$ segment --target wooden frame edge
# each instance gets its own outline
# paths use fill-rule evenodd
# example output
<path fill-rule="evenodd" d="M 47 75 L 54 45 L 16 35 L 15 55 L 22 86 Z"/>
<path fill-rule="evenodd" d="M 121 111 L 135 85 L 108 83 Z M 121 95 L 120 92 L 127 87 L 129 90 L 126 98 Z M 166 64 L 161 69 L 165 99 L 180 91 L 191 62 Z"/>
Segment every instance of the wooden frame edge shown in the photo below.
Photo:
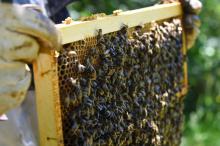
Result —
<path fill-rule="evenodd" d="M 36 93 L 36 101 L 38 120 L 39 138 L 40 146 L 63 146 L 63 142 L 62 123 L 61 116 L 60 101 L 58 80 L 57 67 L 57 62 L 54 53 L 56 52 L 45 48 L 41 48 L 41 51 L 37 59 L 33 64 L 34 72 L 35 87 Z"/>
<path fill-rule="evenodd" d="M 183 87 L 181 91 L 179 92 L 181 93 L 177 93 L 177 97 L 181 97 L 180 98 L 186 95 L 188 91 L 188 72 L 187 61 L 185 60 L 184 59 L 183 68 L 184 77 L 183 82 Z M 183 27 L 182 34 L 182 41 L 183 39 L 182 45 L 183 43 L 182 49 L 183 55 L 186 56 L 187 54 L 186 41 L 184 27 L 182 26 Z M 183 18 L 180 19 L 183 20 Z M 183 24 L 183 21 L 182 22 Z"/>
<path fill-rule="evenodd" d="M 56 25 L 56 26 L 59 31 L 61 35 L 62 40 L 62 44 L 65 44 L 84 39 L 87 37 L 91 37 L 97 35 L 97 31 L 98 29 L 102 29 L 102 33 L 104 34 L 120 30 L 121 26 L 124 24 L 130 26 L 128 27 L 133 27 L 139 25 L 145 24 L 153 21 L 157 21 L 182 15 L 182 8 L 180 3 L 176 1 L 176 3 L 165 4 L 157 5 L 140 9 L 123 12 L 120 13 L 116 16 L 111 15 L 103 17 L 99 17 L 95 20 L 89 21 L 74 21 L 73 23 L 66 25 L 68 24 L 60 24 Z M 135 21 L 133 20 L 135 17 Z"/>

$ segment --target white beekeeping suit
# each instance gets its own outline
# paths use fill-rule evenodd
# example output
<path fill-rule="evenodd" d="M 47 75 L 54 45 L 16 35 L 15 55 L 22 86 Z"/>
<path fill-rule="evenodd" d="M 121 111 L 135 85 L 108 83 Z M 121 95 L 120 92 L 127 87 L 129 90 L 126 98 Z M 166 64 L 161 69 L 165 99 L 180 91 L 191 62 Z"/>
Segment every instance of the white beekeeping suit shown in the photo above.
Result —
<path fill-rule="evenodd" d="M 46 7 L 47 1 L 48 0 L 13 0 L 13 3 L 24 4 L 34 4 L 40 7 L 44 15 L 47 15 L 48 12 L 47 11 L 45 5 Z"/>
<path fill-rule="evenodd" d="M 30 0 L 31 5 L 32 4 L 35 4 L 39 6 L 42 10 L 42 11 L 46 16 L 47 14 L 47 12 L 45 6 L 47 2 L 46 0 Z"/>
<path fill-rule="evenodd" d="M 0 21 L 0 68 L 0 146 L 38 146 L 37 133 L 37 123 L 34 92 L 32 91 L 27 92 L 30 84 L 31 79 L 31 75 L 27 68 L 27 63 L 31 63 L 37 56 L 41 45 L 46 45 L 52 48 L 57 48 L 59 43 L 58 35 L 53 23 L 45 16 L 41 13 L 30 8 L 26 8 L 19 5 L 3 4 L 0 3 L 0 19 L 5 21 Z"/>

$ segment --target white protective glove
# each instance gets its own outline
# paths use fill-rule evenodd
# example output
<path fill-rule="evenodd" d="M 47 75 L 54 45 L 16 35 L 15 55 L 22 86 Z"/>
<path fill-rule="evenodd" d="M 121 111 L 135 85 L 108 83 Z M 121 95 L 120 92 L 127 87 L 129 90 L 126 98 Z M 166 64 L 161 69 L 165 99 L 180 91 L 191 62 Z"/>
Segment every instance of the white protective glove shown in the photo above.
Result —
<path fill-rule="evenodd" d="M 31 75 L 27 68 L 26 64 L 31 62 L 37 58 L 40 49 L 42 45 L 46 46 L 49 49 L 55 49 L 59 48 L 59 39 L 57 31 L 53 22 L 48 19 L 48 18 L 38 11 L 34 10 L 35 9 L 26 8 L 20 5 L 2 4 L 0 3 L 0 52 L 0 115 L 17 106 L 21 104 L 25 97 L 30 84 L 31 79 Z"/>

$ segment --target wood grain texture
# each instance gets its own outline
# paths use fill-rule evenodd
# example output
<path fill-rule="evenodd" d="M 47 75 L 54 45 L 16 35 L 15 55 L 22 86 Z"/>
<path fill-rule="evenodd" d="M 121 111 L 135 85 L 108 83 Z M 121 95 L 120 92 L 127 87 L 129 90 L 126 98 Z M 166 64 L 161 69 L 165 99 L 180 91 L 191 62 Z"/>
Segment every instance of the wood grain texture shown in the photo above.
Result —
<path fill-rule="evenodd" d="M 91 37 L 97 35 L 97 31 L 98 29 L 102 29 L 102 33 L 104 34 L 112 32 L 117 31 L 121 28 L 123 24 L 130 26 L 128 27 L 133 27 L 139 25 L 145 24 L 153 21 L 157 21 L 165 19 L 182 15 L 182 11 L 181 4 L 179 3 L 173 3 L 169 4 L 157 5 L 154 6 L 140 9 L 123 12 L 120 13 L 116 16 L 111 15 L 109 16 L 97 18 L 96 20 L 88 21 L 76 21 L 72 23 L 67 25 L 65 24 L 60 24 L 56 25 L 56 26 L 60 32 L 62 39 L 62 44 L 65 44 L 84 39 L 87 37 Z"/>
<path fill-rule="evenodd" d="M 62 146 L 63 140 L 62 127 L 61 114 L 60 107 L 59 90 L 58 83 L 57 62 L 55 57 L 54 51 L 44 48 L 42 48 L 38 58 L 37 59 L 33 64 L 34 70 L 34 76 L 35 84 L 36 96 L 37 110 L 38 120 L 39 136 L 40 146 Z"/>

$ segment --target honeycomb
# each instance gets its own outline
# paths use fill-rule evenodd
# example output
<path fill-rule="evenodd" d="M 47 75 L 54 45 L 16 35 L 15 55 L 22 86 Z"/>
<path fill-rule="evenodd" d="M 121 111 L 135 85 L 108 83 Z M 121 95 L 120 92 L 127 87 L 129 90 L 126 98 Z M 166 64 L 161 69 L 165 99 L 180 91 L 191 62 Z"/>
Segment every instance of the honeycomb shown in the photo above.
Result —
<path fill-rule="evenodd" d="M 123 25 L 120 31 L 102 35 L 102 30 L 97 30 L 97 36 L 64 45 L 58 58 L 58 68 L 61 108 L 63 129 L 64 141 L 64 146 L 87 145 L 136 145 L 159 146 L 179 146 L 181 137 L 183 116 L 183 97 L 176 97 L 183 87 L 183 80 L 184 76 L 183 69 L 183 64 L 185 60 L 182 49 L 182 28 L 180 19 L 173 19 L 158 23 L 153 23 L 142 26 L 137 26 L 133 28 Z"/>

